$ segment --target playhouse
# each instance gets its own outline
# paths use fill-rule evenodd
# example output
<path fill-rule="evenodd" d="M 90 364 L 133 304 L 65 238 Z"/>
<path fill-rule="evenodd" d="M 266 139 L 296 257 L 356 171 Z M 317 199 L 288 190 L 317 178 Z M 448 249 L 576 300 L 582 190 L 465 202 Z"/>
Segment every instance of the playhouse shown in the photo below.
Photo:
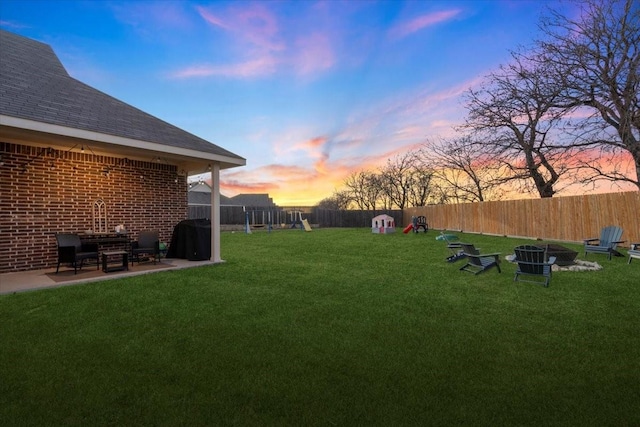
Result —
<path fill-rule="evenodd" d="M 381 234 L 385 234 L 395 232 L 394 218 L 386 214 L 382 214 L 377 216 L 372 219 L 372 233 Z"/>

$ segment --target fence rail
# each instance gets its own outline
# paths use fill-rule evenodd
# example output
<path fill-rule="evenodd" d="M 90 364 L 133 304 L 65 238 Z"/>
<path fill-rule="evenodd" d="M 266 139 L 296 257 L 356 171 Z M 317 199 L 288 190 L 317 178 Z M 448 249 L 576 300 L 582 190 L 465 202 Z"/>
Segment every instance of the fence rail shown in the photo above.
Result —
<path fill-rule="evenodd" d="M 274 226 L 281 225 L 290 226 L 297 217 L 293 212 L 302 212 L 302 217 L 310 223 L 323 228 L 342 227 L 370 227 L 372 218 L 377 215 L 384 214 L 392 216 L 397 224 L 402 224 L 403 210 L 384 210 L 370 211 L 348 210 L 334 210 L 322 209 L 314 207 L 269 209 L 257 207 L 253 208 L 244 208 L 240 206 L 220 206 L 220 224 L 225 225 L 244 225 L 247 217 L 251 226 L 264 225 L 269 223 L 269 217 Z M 211 206 L 190 205 L 189 214 L 189 219 L 211 218 Z"/>
<path fill-rule="evenodd" d="M 598 237 L 602 228 L 609 225 L 616 225 L 623 228 L 623 239 L 627 248 L 630 243 L 640 242 L 640 191 L 535 199 L 484 202 L 449 205 L 436 205 L 404 209 L 403 223 L 408 224 L 414 215 L 426 215 L 430 228 L 453 230 L 459 230 L 487 234 L 525 237 L 574 242 L 581 242 L 584 238 Z"/>
<path fill-rule="evenodd" d="M 560 241 L 579 242 L 586 238 L 598 237 L 602 228 L 609 225 L 617 225 L 623 228 L 623 237 L 626 248 L 632 243 L 640 243 L 640 191 L 576 196 L 443 205 L 435 205 L 397 210 L 362 211 L 358 210 L 330 210 L 313 207 L 268 209 L 262 208 L 248 208 L 250 225 L 264 224 L 269 212 L 274 225 L 281 224 L 290 225 L 293 219 L 292 211 L 303 211 L 302 216 L 312 224 L 322 227 L 370 227 L 372 217 L 381 214 L 393 216 L 397 227 L 409 224 L 412 216 L 425 215 L 430 228 L 463 231 L 487 234 L 526 237 Z M 221 225 L 245 225 L 246 214 L 241 206 L 222 206 L 220 210 Z M 189 218 L 210 218 L 210 206 L 190 206 Z"/>

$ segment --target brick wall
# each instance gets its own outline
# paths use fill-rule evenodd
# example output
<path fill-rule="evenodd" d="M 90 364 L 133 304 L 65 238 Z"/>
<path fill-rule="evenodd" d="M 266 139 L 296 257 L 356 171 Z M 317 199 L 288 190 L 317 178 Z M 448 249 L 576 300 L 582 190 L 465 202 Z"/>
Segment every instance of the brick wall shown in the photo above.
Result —
<path fill-rule="evenodd" d="M 161 241 L 169 243 L 175 224 L 188 217 L 187 192 L 187 177 L 178 174 L 176 166 L 160 163 L 136 161 L 96 155 L 90 152 L 71 152 L 0 142 L 0 273 L 44 268 L 55 266 L 57 262 L 55 232 L 82 232 L 93 228 L 93 203 L 101 198 L 106 204 L 109 231 L 113 231 L 116 225 L 123 224 L 134 239 L 140 230 L 150 229 L 159 230 Z"/>

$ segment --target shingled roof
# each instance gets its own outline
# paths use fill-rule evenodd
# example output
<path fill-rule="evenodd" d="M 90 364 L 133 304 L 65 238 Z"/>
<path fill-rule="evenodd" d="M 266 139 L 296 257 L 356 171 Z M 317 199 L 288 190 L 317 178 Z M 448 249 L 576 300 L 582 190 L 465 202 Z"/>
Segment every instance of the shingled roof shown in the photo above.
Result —
<path fill-rule="evenodd" d="M 2 30 L 0 30 L 0 117 L 6 126 L 8 118 L 13 118 L 54 125 L 123 138 L 132 145 L 139 141 L 170 147 L 191 153 L 196 152 L 223 157 L 229 166 L 245 165 L 244 158 L 142 111 L 83 83 L 70 76 L 50 46 L 34 40 Z"/>

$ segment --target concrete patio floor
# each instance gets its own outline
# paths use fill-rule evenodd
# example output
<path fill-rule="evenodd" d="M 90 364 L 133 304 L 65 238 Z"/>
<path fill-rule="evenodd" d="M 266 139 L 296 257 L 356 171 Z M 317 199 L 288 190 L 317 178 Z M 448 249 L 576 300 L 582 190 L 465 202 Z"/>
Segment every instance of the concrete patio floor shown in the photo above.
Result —
<path fill-rule="evenodd" d="M 72 276 L 69 280 L 59 281 L 53 279 L 49 276 L 55 273 L 56 268 L 51 268 L 40 270 L 6 273 L 0 274 L 0 295 L 28 291 L 87 283 L 109 280 L 145 274 L 152 274 L 164 271 L 197 267 L 216 264 L 214 261 L 190 261 L 185 259 L 163 258 L 160 262 L 167 267 L 141 270 L 136 271 L 134 266 L 128 271 L 120 271 L 105 273 L 101 271 L 96 275 L 92 275 L 92 277 L 76 278 Z M 84 266 L 82 271 L 86 271 L 86 269 L 92 267 Z M 62 265 L 60 269 L 60 274 L 64 273 Z M 65 265 L 64 270 L 69 270 Z"/>

